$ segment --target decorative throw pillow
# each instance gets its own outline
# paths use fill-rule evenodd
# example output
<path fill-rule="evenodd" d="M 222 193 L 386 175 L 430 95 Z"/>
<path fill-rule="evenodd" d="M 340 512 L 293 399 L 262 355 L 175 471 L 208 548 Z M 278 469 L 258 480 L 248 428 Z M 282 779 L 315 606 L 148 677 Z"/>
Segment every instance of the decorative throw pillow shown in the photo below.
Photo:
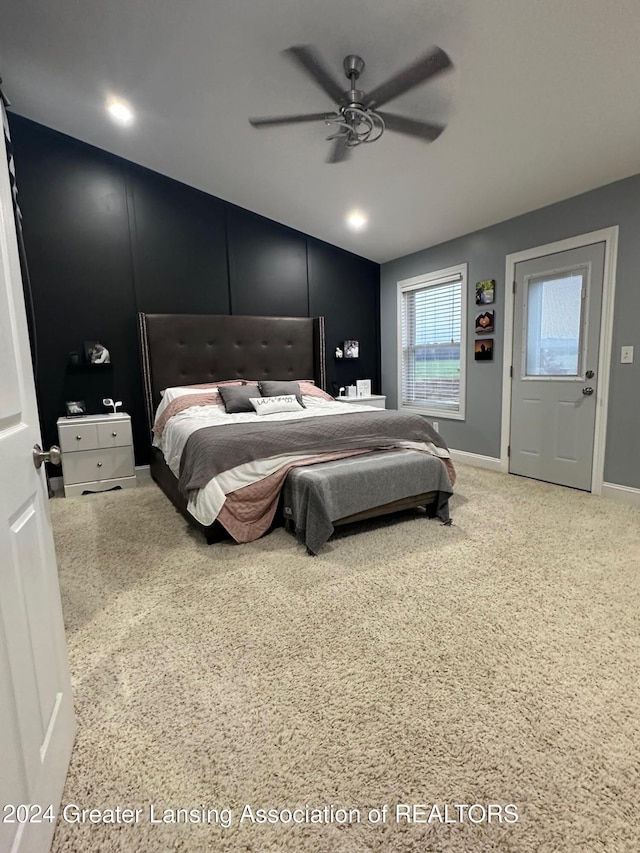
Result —
<path fill-rule="evenodd" d="M 283 395 L 266 397 L 252 398 L 250 402 L 259 416 L 282 412 L 289 412 L 302 411 L 304 407 L 300 405 L 296 399 L 295 394 Z"/>
<path fill-rule="evenodd" d="M 311 396 L 319 399 L 323 399 L 330 402 L 334 402 L 334 398 L 324 391 L 315 385 L 314 380 L 297 380 L 300 387 L 301 394 L 304 396 Z"/>
<path fill-rule="evenodd" d="M 263 397 L 271 397 L 283 395 L 295 395 L 297 402 L 304 407 L 299 382 L 287 381 L 264 380 L 259 382 L 259 387 Z"/>
<path fill-rule="evenodd" d="M 239 387 L 229 386 L 219 386 L 218 391 L 224 403 L 225 409 L 227 413 L 232 414 L 250 412 L 254 411 L 251 401 L 252 398 L 260 398 L 260 392 L 258 388 L 254 386 L 243 386 Z"/>

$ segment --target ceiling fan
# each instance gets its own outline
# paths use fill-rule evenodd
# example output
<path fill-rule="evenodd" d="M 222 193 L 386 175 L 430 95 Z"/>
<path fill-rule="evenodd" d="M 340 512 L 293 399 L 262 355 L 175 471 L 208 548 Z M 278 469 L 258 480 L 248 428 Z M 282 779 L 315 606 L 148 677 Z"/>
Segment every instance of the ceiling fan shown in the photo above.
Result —
<path fill-rule="evenodd" d="M 441 48 L 434 47 L 382 84 L 368 93 L 356 88 L 357 81 L 364 69 L 365 63 L 361 57 L 351 54 L 345 57 L 343 64 L 344 72 L 350 83 L 350 88 L 344 91 L 311 45 L 297 45 L 287 49 L 282 53 L 296 63 L 337 105 L 336 111 L 249 119 L 251 125 L 257 128 L 317 121 L 323 121 L 336 129 L 327 139 L 334 142 L 326 162 L 333 163 L 345 160 L 353 147 L 361 144 L 377 141 L 386 129 L 432 142 L 441 134 L 445 126 L 386 112 L 380 112 L 379 107 L 439 74 L 453 67 L 451 60 Z"/>

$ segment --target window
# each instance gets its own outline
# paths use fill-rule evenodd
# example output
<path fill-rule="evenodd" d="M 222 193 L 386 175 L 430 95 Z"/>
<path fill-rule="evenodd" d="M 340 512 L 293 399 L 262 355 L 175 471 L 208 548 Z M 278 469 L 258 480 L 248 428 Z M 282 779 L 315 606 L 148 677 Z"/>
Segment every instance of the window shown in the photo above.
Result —
<path fill-rule="evenodd" d="M 465 351 L 467 267 L 463 265 L 398 282 L 399 347 L 399 408 L 416 410 L 423 413 L 463 420 L 465 405 Z"/>
<path fill-rule="evenodd" d="M 578 376 L 581 372 L 581 339 L 583 295 L 586 289 L 587 271 L 574 270 L 553 276 L 533 277 L 527 280 L 526 319 L 526 376 Z"/>

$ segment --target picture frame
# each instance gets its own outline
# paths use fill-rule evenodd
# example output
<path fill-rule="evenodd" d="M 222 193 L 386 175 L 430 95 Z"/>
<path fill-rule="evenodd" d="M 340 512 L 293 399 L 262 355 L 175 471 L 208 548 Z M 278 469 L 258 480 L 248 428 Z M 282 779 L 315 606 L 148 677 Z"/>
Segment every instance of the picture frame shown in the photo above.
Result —
<path fill-rule="evenodd" d="M 356 380 L 357 396 L 360 397 L 364 397 L 371 396 L 371 379 L 363 379 L 361 380 Z"/>
<path fill-rule="evenodd" d="M 482 305 L 494 303 L 495 293 L 495 286 L 496 282 L 493 278 L 492 280 L 484 280 L 480 281 L 475 284 L 475 300 L 477 305 Z"/>
<path fill-rule="evenodd" d="M 87 414 L 87 410 L 85 402 L 81 400 L 76 401 L 66 401 L 66 417 L 79 417 Z"/>
<path fill-rule="evenodd" d="M 493 361 L 494 338 L 487 338 L 485 339 L 480 339 L 475 341 L 474 356 L 476 361 Z"/>
<path fill-rule="evenodd" d="M 103 344 L 98 341 L 84 341 L 84 351 L 86 362 L 93 365 L 103 364 L 107 364 L 111 363 L 111 360 L 109 351 Z"/>
<path fill-rule="evenodd" d="M 495 315 L 495 311 L 487 311 L 477 315 L 475 321 L 475 328 L 476 334 L 485 334 L 494 332 Z"/>
<path fill-rule="evenodd" d="M 356 340 L 345 340 L 343 350 L 345 359 L 349 358 L 353 359 L 359 357 L 359 342 Z"/>

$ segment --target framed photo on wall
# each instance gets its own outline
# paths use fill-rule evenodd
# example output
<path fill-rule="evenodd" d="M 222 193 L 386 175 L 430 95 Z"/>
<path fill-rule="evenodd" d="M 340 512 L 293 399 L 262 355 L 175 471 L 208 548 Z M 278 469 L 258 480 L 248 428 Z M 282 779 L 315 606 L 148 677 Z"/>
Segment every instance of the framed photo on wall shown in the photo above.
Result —
<path fill-rule="evenodd" d="M 475 298 L 478 305 L 490 304 L 494 302 L 495 294 L 495 280 L 484 280 L 476 283 L 475 288 Z"/>
<path fill-rule="evenodd" d="M 486 311 L 476 316 L 475 327 L 476 334 L 491 333 L 494 331 L 494 327 L 495 311 Z"/>
<path fill-rule="evenodd" d="M 92 364 L 107 364 L 111 362 L 109 350 L 104 345 L 97 341 L 84 341 L 84 350 L 87 363 Z"/>
<path fill-rule="evenodd" d="M 486 339 L 480 339 L 475 341 L 475 361 L 493 361 L 493 352 L 494 338 L 488 338 Z"/>
<path fill-rule="evenodd" d="M 359 342 L 356 340 L 344 340 L 344 358 L 359 358 Z"/>

